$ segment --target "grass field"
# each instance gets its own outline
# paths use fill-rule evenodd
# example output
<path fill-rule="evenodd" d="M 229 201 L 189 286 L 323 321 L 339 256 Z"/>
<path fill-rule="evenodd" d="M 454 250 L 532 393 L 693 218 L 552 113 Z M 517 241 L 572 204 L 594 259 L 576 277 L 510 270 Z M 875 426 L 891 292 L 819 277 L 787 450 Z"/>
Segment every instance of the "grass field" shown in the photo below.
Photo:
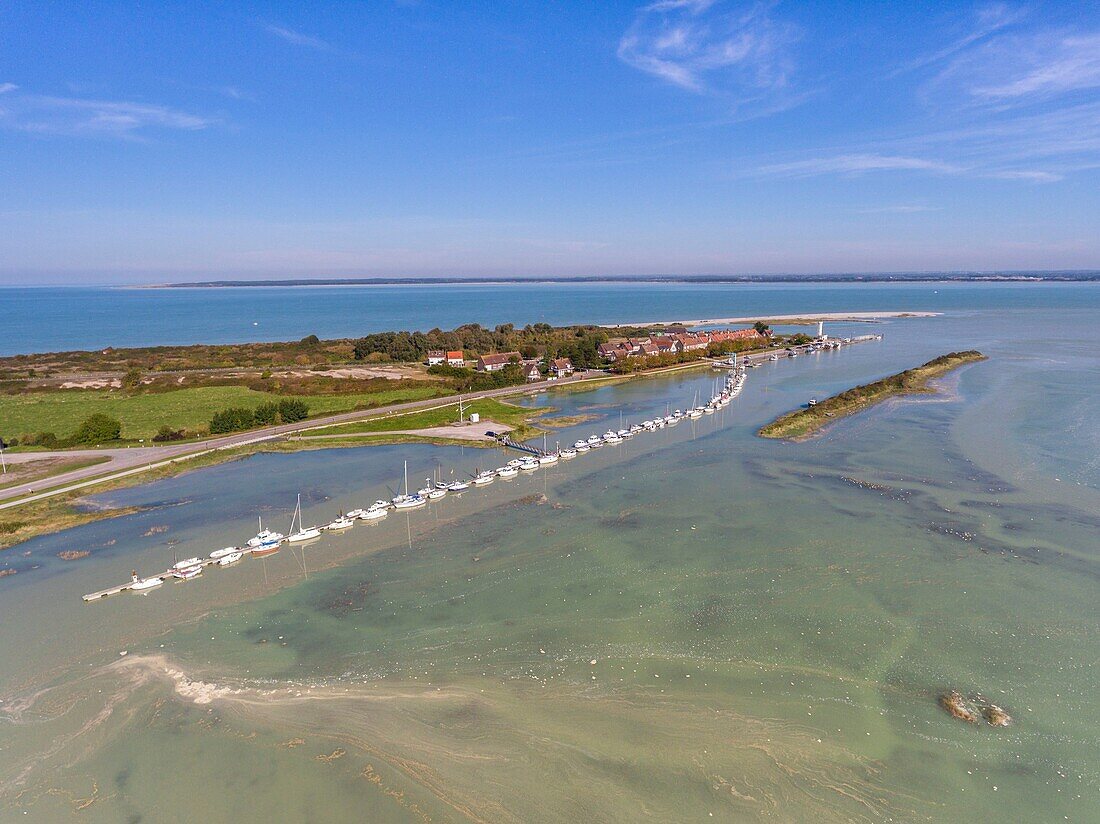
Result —
<path fill-rule="evenodd" d="M 338 425 L 310 431 L 309 435 L 344 435 L 391 432 L 398 430 L 409 430 L 448 425 L 458 421 L 458 402 L 445 407 L 371 419 L 344 425 Z M 467 418 L 470 413 L 478 413 L 483 420 L 489 420 L 514 427 L 521 427 L 532 417 L 551 411 L 546 408 L 534 410 L 505 403 L 492 398 L 484 398 L 462 404 Z"/>
<path fill-rule="evenodd" d="M 798 441 L 806 439 L 831 422 L 857 413 L 893 396 L 928 392 L 928 382 L 960 366 L 985 359 L 980 352 L 969 350 L 940 356 L 922 365 L 871 383 L 855 387 L 818 403 L 814 406 L 787 413 L 757 431 L 761 437 Z"/>
<path fill-rule="evenodd" d="M 280 400 L 284 396 L 256 391 L 240 386 L 217 386 L 184 389 L 168 392 L 130 394 L 115 390 L 66 390 L 15 395 L 0 395 L 0 436 L 11 438 L 27 433 L 52 432 L 62 438 L 72 434 L 83 420 L 93 413 L 104 413 L 122 422 L 122 439 L 150 439 L 161 426 L 194 431 L 205 430 L 213 414 L 230 406 L 254 408 L 264 402 Z M 303 397 L 312 416 L 432 398 L 446 392 L 440 385 L 429 385 L 382 392 L 338 395 L 320 395 Z"/>

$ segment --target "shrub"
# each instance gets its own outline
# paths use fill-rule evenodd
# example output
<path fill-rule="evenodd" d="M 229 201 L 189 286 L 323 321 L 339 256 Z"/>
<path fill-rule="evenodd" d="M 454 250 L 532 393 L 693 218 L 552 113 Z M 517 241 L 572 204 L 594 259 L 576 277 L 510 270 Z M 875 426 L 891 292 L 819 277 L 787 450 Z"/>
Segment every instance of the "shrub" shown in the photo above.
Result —
<path fill-rule="evenodd" d="M 174 430 L 170 427 L 165 425 L 160 427 L 156 435 L 153 436 L 152 441 L 157 442 L 166 442 L 182 440 L 186 437 L 184 430 Z"/>
<path fill-rule="evenodd" d="M 71 440 L 76 444 L 93 445 L 116 440 L 121 437 L 121 422 L 101 413 L 96 413 L 85 419 L 80 425 Z"/>
<path fill-rule="evenodd" d="M 278 403 L 278 413 L 283 423 L 291 423 L 303 420 L 308 417 L 308 407 L 306 403 L 298 399 L 284 399 Z"/>
<path fill-rule="evenodd" d="M 142 374 L 137 368 L 130 368 L 123 376 L 121 380 L 121 385 L 125 388 L 135 388 L 140 386 L 142 382 Z"/>
<path fill-rule="evenodd" d="M 300 345 L 305 346 L 314 346 L 319 345 L 320 341 L 317 335 L 312 334 L 305 337 L 300 341 Z"/>
<path fill-rule="evenodd" d="M 273 425 L 279 421 L 280 413 L 279 404 L 272 402 L 259 405 L 254 411 L 253 415 L 255 425 Z"/>
<path fill-rule="evenodd" d="M 252 410 L 245 408 L 229 408 L 214 414 L 210 423 L 210 434 L 223 434 L 251 428 L 254 423 L 254 414 Z"/>
<path fill-rule="evenodd" d="M 29 446 L 40 446 L 48 448 L 55 448 L 59 446 L 60 442 L 55 433 L 51 432 L 39 432 L 41 433 L 22 434 L 19 441 L 24 445 Z"/>

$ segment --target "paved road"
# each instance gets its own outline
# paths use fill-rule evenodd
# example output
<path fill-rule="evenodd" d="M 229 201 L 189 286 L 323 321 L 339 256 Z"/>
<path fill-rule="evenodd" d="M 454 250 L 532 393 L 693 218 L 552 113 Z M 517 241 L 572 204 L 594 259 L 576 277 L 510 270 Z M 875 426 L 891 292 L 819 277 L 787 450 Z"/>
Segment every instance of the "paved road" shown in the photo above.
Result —
<path fill-rule="evenodd" d="M 45 479 L 0 490 L 0 510 L 39 500 L 168 465 L 173 462 L 239 446 L 284 438 L 291 434 L 345 422 L 450 406 L 458 403 L 458 396 L 448 396 L 332 415 L 291 424 L 244 432 L 197 442 L 116 449 L 15 453 L 5 458 L 27 455 L 31 459 L 93 455 L 111 457 L 109 462 L 58 474 Z M 590 370 L 567 379 L 538 382 L 463 395 L 464 402 L 481 398 L 509 396 L 607 377 L 607 373 L 599 370 Z"/>

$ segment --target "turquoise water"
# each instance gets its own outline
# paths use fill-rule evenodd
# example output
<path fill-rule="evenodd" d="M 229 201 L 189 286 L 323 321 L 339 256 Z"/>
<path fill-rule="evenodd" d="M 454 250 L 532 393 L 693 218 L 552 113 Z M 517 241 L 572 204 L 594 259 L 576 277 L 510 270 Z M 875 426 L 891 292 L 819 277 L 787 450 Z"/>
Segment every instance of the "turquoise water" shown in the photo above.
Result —
<path fill-rule="evenodd" d="M 885 340 L 750 370 L 745 391 L 725 412 L 659 432 L 383 522 L 150 593 L 83 605 L 80 593 L 252 535 L 257 515 L 283 529 L 300 491 L 308 522 L 391 493 L 408 459 L 411 479 L 498 465 L 504 456 L 480 449 L 410 445 L 258 456 L 98 498 L 147 510 L 35 540 L 4 553 L 20 573 L 0 580 L 1 818 L 172 821 L 181 817 L 246 821 L 638 821 L 1093 821 L 1100 789 L 1100 696 L 1096 687 L 1100 424 L 1090 407 L 1100 388 L 1094 319 L 1100 294 L 1094 287 L 1036 287 L 1028 305 L 882 323 Z M 936 395 L 890 402 L 801 445 L 758 440 L 754 430 L 785 409 L 957 349 L 972 347 L 991 357 L 948 377 Z M 572 393 L 542 393 L 526 401 L 590 419 L 547 436 L 563 442 L 690 403 L 718 374 L 700 371 Z M 982 695 L 1008 710 L 1015 722 L 1003 729 L 954 721 L 936 703 L 945 689 Z M 64 563 L 57 551 L 90 548 L 85 560 Z"/>
<path fill-rule="evenodd" d="M 1081 293 L 1095 293 L 1096 285 L 1048 284 L 712 284 L 507 284 L 367 286 L 308 288 L 266 287 L 183 289 L 83 288 L 0 288 L 0 309 L 4 318 L 4 334 L 0 336 L 0 355 L 126 346 L 292 340 L 315 334 L 323 338 L 351 337 L 391 329 L 449 329 L 471 321 L 483 324 L 550 322 L 554 324 L 636 322 L 810 312 L 1015 310 L 1035 307 L 1072 308 Z"/>

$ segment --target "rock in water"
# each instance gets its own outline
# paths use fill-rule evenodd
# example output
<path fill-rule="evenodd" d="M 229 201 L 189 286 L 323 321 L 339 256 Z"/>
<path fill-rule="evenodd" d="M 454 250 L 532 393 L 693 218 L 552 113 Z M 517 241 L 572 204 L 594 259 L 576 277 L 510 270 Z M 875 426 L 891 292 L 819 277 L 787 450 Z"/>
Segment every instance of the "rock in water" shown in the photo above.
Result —
<path fill-rule="evenodd" d="M 956 690 L 953 690 L 940 696 L 940 705 L 955 718 L 971 723 L 977 723 L 979 719 L 978 715 L 964 696 Z"/>
<path fill-rule="evenodd" d="M 1009 726 L 1012 722 L 1011 716 L 1002 708 L 994 704 L 989 704 L 982 708 L 982 715 L 987 722 L 993 726 L 1004 727 Z"/>

